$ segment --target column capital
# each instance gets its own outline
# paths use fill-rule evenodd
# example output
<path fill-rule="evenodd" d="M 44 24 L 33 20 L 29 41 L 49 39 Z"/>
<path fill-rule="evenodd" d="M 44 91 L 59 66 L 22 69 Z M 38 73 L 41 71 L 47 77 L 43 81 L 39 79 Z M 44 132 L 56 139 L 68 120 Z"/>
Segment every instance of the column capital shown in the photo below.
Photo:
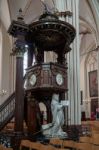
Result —
<path fill-rule="evenodd" d="M 23 57 L 25 52 L 28 51 L 26 50 L 28 49 L 23 46 L 19 46 L 14 48 L 13 47 L 11 55 L 13 55 L 17 57 Z"/>

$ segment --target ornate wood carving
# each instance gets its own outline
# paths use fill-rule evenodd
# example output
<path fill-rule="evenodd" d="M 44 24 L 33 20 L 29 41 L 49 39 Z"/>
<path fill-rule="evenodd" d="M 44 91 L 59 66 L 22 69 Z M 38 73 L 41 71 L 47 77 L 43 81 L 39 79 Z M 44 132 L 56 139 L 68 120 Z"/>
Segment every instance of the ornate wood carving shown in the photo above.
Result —
<path fill-rule="evenodd" d="M 51 97 L 54 92 L 58 92 L 59 93 L 61 98 L 64 98 L 64 94 L 67 89 L 67 68 L 65 60 L 65 54 L 71 50 L 70 45 L 74 39 L 76 33 L 74 27 L 68 23 L 64 22 L 65 21 L 60 21 L 56 15 L 47 12 L 40 17 L 39 20 L 29 25 L 25 24 L 22 17 L 22 11 L 20 10 L 21 15 L 19 16 L 17 21 L 12 21 L 12 23 L 9 28 L 8 32 L 14 37 L 17 38 L 16 45 L 16 49 L 13 50 L 14 54 L 18 54 L 17 60 L 16 73 L 16 91 L 15 116 L 15 130 L 18 132 L 23 131 L 23 125 L 24 105 L 24 101 L 23 80 L 23 71 L 22 62 L 23 64 L 22 56 L 26 49 L 25 48 L 25 44 L 31 45 L 35 45 L 34 50 L 30 49 L 28 55 L 28 67 L 26 75 L 24 81 L 24 89 L 27 96 L 30 92 L 31 94 L 30 100 L 27 103 L 27 118 L 26 118 L 28 126 L 28 131 L 33 133 L 39 130 L 37 115 L 39 116 L 37 112 L 38 112 L 38 104 L 36 104 L 40 101 L 46 101 L 46 105 L 49 110 L 48 114 L 49 118 L 48 117 L 48 122 L 50 122 L 51 118 L 51 114 L 49 105 L 52 97 Z M 44 51 L 54 51 L 57 55 L 57 63 L 45 63 L 44 60 Z M 32 66 L 33 53 L 35 55 L 36 61 L 36 65 Z M 67 15 L 66 12 L 62 12 L 58 15 Z"/>
<path fill-rule="evenodd" d="M 32 133 L 36 133 L 39 129 L 40 131 L 41 125 L 41 117 L 40 110 L 38 104 L 38 102 L 33 98 L 31 98 L 28 102 L 28 111 L 27 116 L 28 114 L 27 119 L 28 132 L 32 134 Z"/>
<path fill-rule="evenodd" d="M 28 90 L 37 91 L 35 90 L 41 91 L 39 90 L 43 90 L 47 91 L 45 90 L 60 91 L 66 91 L 67 89 L 67 67 L 65 67 L 62 65 L 60 65 L 52 63 L 45 63 L 41 64 L 39 66 L 39 64 L 32 67 L 27 70 L 26 79 L 24 80 L 27 80 L 27 84 L 25 85 L 25 89 Z M 63 82 L 62 85 L 58 85 L 57 80 L 56 82 L 56 78 L 57 74 L 61 74 L 63 78 Z M 35 85 L 31 85 L 30 80 L 30 76 L 31 78 L 32 74 L 35 74 L 36 78 L 37 78 L 36 81 Z"/>

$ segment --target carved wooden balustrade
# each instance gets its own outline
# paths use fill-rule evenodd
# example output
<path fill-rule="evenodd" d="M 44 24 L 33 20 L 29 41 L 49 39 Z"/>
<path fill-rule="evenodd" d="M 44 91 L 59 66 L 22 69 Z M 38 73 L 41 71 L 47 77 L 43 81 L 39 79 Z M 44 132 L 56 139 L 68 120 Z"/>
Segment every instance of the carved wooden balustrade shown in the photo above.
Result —
<path fill-rule="evenodd" d="M 15 105 L 15 93 L 14 93 L 9 97 L 8 98 L 0 107 L 0 130 L 11 120 L 14 115 Z"/>

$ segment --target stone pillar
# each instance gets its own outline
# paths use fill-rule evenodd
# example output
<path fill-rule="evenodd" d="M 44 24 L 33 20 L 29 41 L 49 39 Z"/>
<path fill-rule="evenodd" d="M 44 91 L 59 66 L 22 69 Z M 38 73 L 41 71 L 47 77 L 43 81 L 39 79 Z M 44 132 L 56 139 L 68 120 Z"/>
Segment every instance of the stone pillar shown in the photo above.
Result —
<path fill-rule="evenodd" d="M 68 72 L 68 93 L 65 94 L 67 95 L 66 99 L 68 98 L 69 102 L 70 101 L 68 114 L 69 124 L 72 125 L 77 125 L 81 124 L 81 120 L 80 99 L 80 69 L 79 65 L 80 65 L 79 44 L 79 0 L 60 0 L 55 0 L 55 5 L 59 12 L 69 11 L 72 12 L 72 16 L 67 16 L 66 18 L 62 17 L 61 20 L 63 20 L 71 24 L 75 27 L 76 31 L 76 37 L 71 46 L 72 50 L 67 54 Z"/>
<path fill-rule="evenodd" d="M 98 45 L 96 49 L 97 51 L 97 75 L 98 77 L 97 76 L 98 84 L 98 98 L 99 96 L 99 47 Z M 98 109 L 99 107 L 99 97 L 98 99 Z"/>

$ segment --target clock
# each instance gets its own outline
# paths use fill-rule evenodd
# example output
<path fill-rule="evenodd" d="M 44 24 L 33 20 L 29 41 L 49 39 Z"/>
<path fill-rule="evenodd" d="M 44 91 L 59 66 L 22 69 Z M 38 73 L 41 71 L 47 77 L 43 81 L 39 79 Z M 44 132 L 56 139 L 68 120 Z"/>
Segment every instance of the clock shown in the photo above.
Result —
<path fill-rule="evenodd" d="M 33 87 L 36 83 L 36 75 L 34 74 L 32 74 L 29 79 L 29 82 Z"/>
<path fill-rule="evenodd" d="M 58 73 L 56 76 L 56 82 L 58 85 L 62 85 L 63 83 L 63 78 L 62 74 Z"/>

